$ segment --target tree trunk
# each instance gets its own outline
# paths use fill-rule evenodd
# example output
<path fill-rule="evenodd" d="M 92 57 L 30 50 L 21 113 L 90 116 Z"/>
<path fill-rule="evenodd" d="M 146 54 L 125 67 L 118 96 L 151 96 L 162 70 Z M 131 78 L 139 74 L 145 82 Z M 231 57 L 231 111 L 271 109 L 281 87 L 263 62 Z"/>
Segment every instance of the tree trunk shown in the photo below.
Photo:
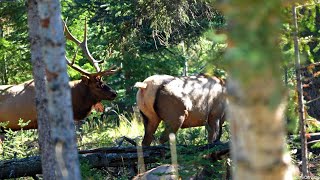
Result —
<path fill-rule="evenodd" d="M 42 51 L 45 62 L 47 79 L 48 108 L 51 132 L 51 142 L 54 147 L 54 152 L 52 155 L 55 159 L 55 165 L 56 179 L 81 179 L 79 167 L 79 162 L 76 144 L 76 139 L 74 126 L 71 99 L 71 94 L 70 90 L 65 57 L 65 39 L 63 34 L 63 30 L 61 18 L 60 1 L 56 0 L 48 1 L 38 0 L 38 8 L 40 16 L 40 27 L 42 46 Z"/>
<path fill-rule="evenodd" d="M 293 35 L 294 41 L 295 60 L 296 76 L 297 83 L 298 101 L 298 109 L 299 117 L 300 133 L 301 145 L 302 165 L 302 175 L 305 177 L 309 176 L 308 175 L 308 157 L 307 159 L 308 149 L 307 144 L 306 133 L 305 116 L 303 100 L 303 91 L 301 79 L 300 55 L 299 53 L 298 34 L 298 28 L 296 12 L 296 7 L 294 4 L 292 7 L 293 18 L 294 30 L 294 37 Z"/>
<path fill-rule="evenodd" d="M 285 92 L 283 84 L 281 80 L 282 74 L 280 69 L 281 65 L 281 55 L 278 43 L 280 20 L 281 1 L 276 0 L 264 1 L 239 0 L 235 1 L 229 1 L 221 6 L 227 17 L 229 26 L 228 33 L 228 49 L 225 56 L 228 63 L 228 69 L 230 77 L 227 88 L 230 96 L 230 104 L 228 110 L 228 119 L 230 120 L 231 140 L 231 154 L 234 165 L 233 178 L 236 179 L 252 180 L 261 179 L 292 179 L 292 175 L 290 169 L 290 158 L 288 153 L 285 153 L 284 123 L 285 97 Z"/>
<path fill-rule="evenodd" d="M 48 118 L 48 102 L 46 89 L 45 66 L 43 59 L 41 48 L 41 44 L 39 35 L 40 33 L 39 29 L 40 27 L 40 18 L 38 13 L 38 9 L 36 0 L 28 0 L 28 15 L 29 35 L 31 46 L 31 61 L 33 68 L 33 74 L 35 86 L 35 91 L 36 93 L 35 98 L 35 102 L 37 110 L 37 117 L 39 137 L 39 141 L 42 163 L 42 170 L 44 179 L 56 179 L 54 170 L 55 168 L 53 153 L 53 147 L 51 142 L 50 144 L 50 128 Z"/>

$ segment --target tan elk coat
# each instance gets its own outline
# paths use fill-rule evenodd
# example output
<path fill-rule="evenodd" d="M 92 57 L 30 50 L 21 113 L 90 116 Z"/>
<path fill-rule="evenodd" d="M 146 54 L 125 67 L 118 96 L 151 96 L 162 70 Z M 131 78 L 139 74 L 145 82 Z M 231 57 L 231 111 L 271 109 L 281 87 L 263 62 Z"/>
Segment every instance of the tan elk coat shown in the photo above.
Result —
<path fill-rule="evenodd" d="M 138 106 L 144 119 L 145 133 L 142 145 L 150 145 L 153 139 L 153 135 L 157 128 L 161 120 L 163 120 L 166 126 L 166 128 L 160 139 L 160 143 L 167 142 L 169 133 L 176 133 L 179 128 L 186 128 L 206 125 L 208 132 L 208 137 L 209 143 L 219 139 L 221 135 L 221 127 L 224 121 L 226 104 L 227 102 L 225 92 L 224 82 L 216 77 L 195 77 L 175 77 L 167 75 L 155 75 L 149 77 L 142 82 L 136 83 L 135 87 L 139 88 L 136 98 Z"/>

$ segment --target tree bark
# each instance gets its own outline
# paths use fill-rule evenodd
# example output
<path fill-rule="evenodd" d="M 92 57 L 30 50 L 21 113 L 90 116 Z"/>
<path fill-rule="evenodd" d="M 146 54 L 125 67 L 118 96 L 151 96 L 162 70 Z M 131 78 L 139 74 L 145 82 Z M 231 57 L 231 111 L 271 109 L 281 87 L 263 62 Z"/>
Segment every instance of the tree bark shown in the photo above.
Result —
<path fill-rule="evenodd" d="M 138 161 L 138 156 L 136 147 L 113 147 L 109 148 L 103 148 L 81 151 L 79 156 L 80 160 L 86 162 L 90 164 L 91 168 L 114 167 L 119 167 L 137 165 Z M 4 161 L 0 161 L 0 179 L 11 178 L 16 178 L 26 176 L 32 176 L 36 174 L 41 174 L 41 160 L 39 156 L 30 157 L 21 159 L 17 159 Z M 183 151 L 178 153 L 185 154 L 197 153 L 201 151 L 206 151 L 212 149 L 216 150 L 210 154 L 205 158 L 210 158 L 210 160 L 215 161 L 219 159 L 223 156 L 229 152 L 229 142 L 225 143 L 220 143 L 212 144 L 201 146 L 188 146 L 189 151 Z M 143 147 L 143 157 L 146 164 L 154 163 L 159 162 L 159 159 L 162 158 L 166 159 L 170 158 L 169 154 L 170 150 L 168 147 L 162 146 L 152 146 L 148 147 Z M 187 146 L 182 146 L 186 148 Z"/>
<path fill-rule="evenodd" d="M 51 142 L 54 147 L 54 153 L 51 155 L 54 156 L 55 164 L 56 179 L 81 179 L 79 167 L 79 161 L 77 152 L 75 131 L 74 126 L 71 99 L 71 95 L 65 57 L 65 39 L 63 34 L 63 30 L 61 18 L 60 1 L 58 0 L 47 1 L 43 0 L 38 0 L 38 7 L 40 18 L 40 27 L 42 46 L 42 51 L 46 67 L 46 75 L 48 83 L 47 85 L 48 99 L 48 108 L 51 132 Z"/>
<path fill-rule="evenodd" d="M 302 160 L 302 176 L 307 177 L 309 173 L 308 172 L 308 160 L 307 156 L 308 152 L 307 142 L 306 135 L 306 131 L 305 116 L 303 100 L 303 91 L 301 77 L 300 56 L 299 52 L 298 35 L 298 28 L 296 12 L 296 7 L 294 4 L 292 7 L 292 11 L 294 30 L 293 34 L 294 42 L 295 59 L 296 77 L 297 85 L 298 103 L 298 107 L 300 131 L 301 148 Z"/>
<path fill-rule="evenodd" d="M 228 1 L 228 4 L 223 4 L 221 7 L 228 19 L 228 49 L 225 57 L 228 64 L 228 70 L 230 79 L 227 86 L 230 102 L 228 109 L 228 119 L 230 120 L 231 142 L 231 154 L 234 168 L 232 177 L 235 179 L 245 180 L 268 179 L 292 179 L 290 160 L 289 154 L 285 152 L 286 142 L 284 136 L 284 128 L 285 92 L 283 84 L 281 80 L 282 74 L 280 69 L 281 65 L 281 54 L 277 43 L 281 24 L 280 19 L 281 1 L 275 0 L 263 1 L 239 0 L 237 1 Z"/>
<path fill-rule="evenodd" d="M 38 8 L 36 0 L 28 0 L 28 16 L 29 36 L 31 47 L 31 61 L 33 68 L 33 74 L 35 86 L 35 91 L 36 93 L 35 98 L 35 102 L 37 110 L 37 115 L 39 138 L 39 142 L 42 162 L 47 162 L 42 164 L 42 170 L 44 179 L 55 179 L 55 173 L 54 171 L 55 167 L 53 155 L 53 147 L 51 142 L 50 144 L 50 128 L 48 118 L 48 103 L 46 88 L 46 81 L 45 66 L 43 58 L 41 48 L 40 33 L 40 18 L 38 12 Z"/>

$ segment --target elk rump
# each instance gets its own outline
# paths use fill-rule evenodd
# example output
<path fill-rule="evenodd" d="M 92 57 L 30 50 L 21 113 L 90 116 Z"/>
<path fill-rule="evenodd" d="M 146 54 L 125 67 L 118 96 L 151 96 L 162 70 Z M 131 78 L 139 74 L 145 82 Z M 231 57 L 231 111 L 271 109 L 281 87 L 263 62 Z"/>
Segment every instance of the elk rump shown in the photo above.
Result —
<path fill-rule="evenodd" d="M 225 111 L 227 102 L 225 93 L 226 91 L 225 86 L 223 81 L 215 77 L 195 77 L 176 77 L 165 75 L 155 75 L 149 77 L 142 82 L 136 83 L 135 87 L 139 88 L 136 98 L 138 106 L 144 120 L 145 133 L 142 144 L 144 146 L 149 146 L 153 139 L 153 135 L 162 119 L 164 121 L 165 129 L 160 138 L 160 143 L 162 144 L 168 141 L 168 137 L 170 133 L 176 133 L 179 128 L 185 128 L 201 126 L 205 125 L 208 132 L 208 139 L 209 143 L 220 140 L 222 132 L 222 127 L 225 117 Z"/>

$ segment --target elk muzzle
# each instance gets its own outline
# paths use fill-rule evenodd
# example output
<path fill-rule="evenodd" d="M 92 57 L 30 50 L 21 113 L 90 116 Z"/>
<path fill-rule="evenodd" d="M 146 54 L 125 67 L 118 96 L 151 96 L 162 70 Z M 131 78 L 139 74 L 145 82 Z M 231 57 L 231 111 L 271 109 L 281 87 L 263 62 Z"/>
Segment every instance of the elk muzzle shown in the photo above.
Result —
<path fill-rule="evenodd" d="M 101 87 L 104 91 L 106 95 L 106 99 L 109 100 L 114 100 L 117 96 L 117 92 L 107 85 L 106 84 L 102 84 Z"/>

